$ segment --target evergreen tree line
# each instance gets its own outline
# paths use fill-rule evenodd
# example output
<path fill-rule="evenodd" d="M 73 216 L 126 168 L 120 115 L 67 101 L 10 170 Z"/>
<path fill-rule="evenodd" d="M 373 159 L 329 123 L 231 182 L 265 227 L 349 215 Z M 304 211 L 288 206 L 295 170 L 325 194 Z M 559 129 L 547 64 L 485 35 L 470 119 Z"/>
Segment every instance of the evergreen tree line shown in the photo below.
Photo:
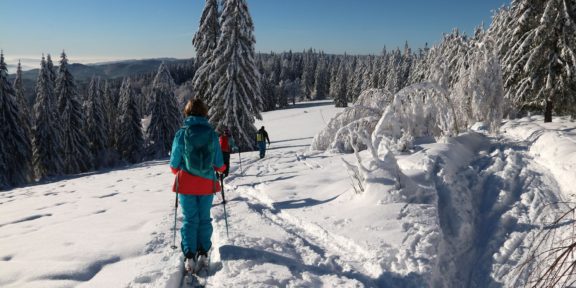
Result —
<path fill-rule="evenodd" d="M 258 54 L 257 66 L 261 75 L 261 91 L 263 98 L 265 111 L 287 107 L 289 103 L 294 103 L 298 101 L 306 101 L 330 99 L 334 99 L 337 107 L 346 107 L 347 103 L 355 101 L 363 90 L 372 88 L 385 89 L 394 93 L 410 84 L 410 75 L 413 70 L 413 65 L 425 56 L 428 48 L 419 49 L 417 53 L 413 53 L 407 42 L 403 50 L 398 48 L 389 52 L 384 48 L 380 55 L 332 55 L 311 49 L 298 53 L 288 52 L 282 53 Z"/>
<path fill-rule="evenodd" d="M 357 56 L 351 55 L 329 55 L 311 49 L 300 53 L 259 54 L 256 63 L 262 77 L 261 91 L 266 111 L 284 107 L 290 102 L 334 98 L 337 107 L 345 107 L 347 102 L 354 101 L 362 91 L 371 88 L 385 89 L 393 94 L 406 86 L 423 82 L 435 82 L 448 91 L 461 90 L 462 81 L 480 68 L 493 69 L 492 64 L 500 68 L 490 77 L 493 82 L 503 82 L 504 117 L 515 117 L 531 112 L 544 114 L 546 122 L 552 121 L 552 115 L 576 115 L 576 1 L 552 0 L 513 0 L 510 5 L 502 7 L 494 13 L 491 25 L 485 30 L 482 25 L 476 29 L 474 35 L 468 36 L 456 30 L 444 35 L 439 44 L 431 48 L 425 47 L 414 51 L 406 44 L 403 50 L 386 51 L 385 47 L 380 55 Z M 473 95 L 459 95 L 460 98 L 469 98 Z M 495 59 L 487 59 L 495 55 Z"/>
<path fill-rule="evenodd" d="M 181 122 L 181 113 L 175 95 L 176 85 L 167 65 L 162 64 L 151 81 L 148 74 L 124 78 L 121 82 L 113 80 L 109 81 L 93 77 L 87 87 L 85 95 L 80 95 L 76 82 L 69 70 L 67 56 L 63 51 L 58 68 L 54 66 L 50 55 L 42 58 L 35 88 L 36 97 L 33 106 L 29 106 L 25 98 L 25 90 L 22 83 L 22 69 L 19 63 L 14 81 L 9 81 L 3 53 L 0 53 L 0 122 L 4 135 L 0 148 L 0 189 L 26 184 L 37 179 L 42 179 L 70 174 L 75 174 L 117 165 L 121 163 L 136 163 L 144 160 L 161 158 L 169 155 L 172 139 Z M 149 80 L 151 84 L 143 85 L 139 94 L 134 85 Z M 183 68 L 172 71 L 191 71 Z M 149 90 L 145 97 L 141 91 Z M 116 83 L 120 83 L 120 87 L 115 87 Z"/>

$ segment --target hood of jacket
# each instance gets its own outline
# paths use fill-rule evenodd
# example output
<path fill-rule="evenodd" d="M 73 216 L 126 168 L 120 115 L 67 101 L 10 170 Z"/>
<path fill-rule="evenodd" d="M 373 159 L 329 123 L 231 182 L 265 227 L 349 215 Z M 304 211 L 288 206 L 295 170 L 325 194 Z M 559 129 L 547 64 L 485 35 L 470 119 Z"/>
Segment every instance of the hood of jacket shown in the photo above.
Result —
<path fill-rule="evenodd" d="M 210 126 L 210 125 L 207 118 L 206 117 L 198 116 L 190 116 L 184 119 L 184 126 L 195 126 L 197 125 Z"/>

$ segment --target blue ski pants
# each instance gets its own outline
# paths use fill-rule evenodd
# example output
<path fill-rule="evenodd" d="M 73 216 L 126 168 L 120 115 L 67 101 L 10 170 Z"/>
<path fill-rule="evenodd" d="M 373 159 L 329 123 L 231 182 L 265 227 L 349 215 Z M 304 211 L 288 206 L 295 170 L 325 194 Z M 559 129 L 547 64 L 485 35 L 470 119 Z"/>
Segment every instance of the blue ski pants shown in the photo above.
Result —
<path fill-rule="evenodd" d="M 265 157 L 266 147 L 266 142 L 264 141 L 258 141 L 257 143 L 259 148 L 260 156 L 261 159 Z"/>
<path fill-rule="evenodd" d="M 215 195 L 204 195 L 200 196 L 179 194 L 179 200 L 181 204 L 183 219 L 183 224 L 181 230 L 181 236 L 182 240 L 181 245 L 183 253 L 186 257 L 190 257 L 200 251 L 207 252 L 212 246 L 211 238 L 213 231 L 212 221 L 210 213 L 214 196 Z"/>

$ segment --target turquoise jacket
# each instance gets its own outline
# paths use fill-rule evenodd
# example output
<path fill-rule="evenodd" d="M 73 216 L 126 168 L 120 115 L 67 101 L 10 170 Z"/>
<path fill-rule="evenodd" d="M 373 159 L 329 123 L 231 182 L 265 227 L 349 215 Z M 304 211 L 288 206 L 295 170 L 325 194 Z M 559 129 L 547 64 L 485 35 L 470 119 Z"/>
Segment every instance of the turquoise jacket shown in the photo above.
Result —
<path fill-rule="evenodd" d="M 219 182 L 214 171 L 206 172 L 200 175 L 194 175 L 187 169 L 183 158 L 184 148 L 184 133 L 186 128 L 204 130 L 207 126 L 211 129 L 213 136 L 213 148 L 214 154 L 213 166 L 216 171 L 224 171 L 225 167 L 217 133 L 214 130 L 205 117 L 193 116 L 185 118 L 183 127 L 177 131 L 172 146 L 172 150 L 170 162 L 170 166 L 173 172 L 178 175 L 178 181 L 174 186 L 173 190 L 179 193 L 197 195 L 206 195 L 221 191 Z"/>

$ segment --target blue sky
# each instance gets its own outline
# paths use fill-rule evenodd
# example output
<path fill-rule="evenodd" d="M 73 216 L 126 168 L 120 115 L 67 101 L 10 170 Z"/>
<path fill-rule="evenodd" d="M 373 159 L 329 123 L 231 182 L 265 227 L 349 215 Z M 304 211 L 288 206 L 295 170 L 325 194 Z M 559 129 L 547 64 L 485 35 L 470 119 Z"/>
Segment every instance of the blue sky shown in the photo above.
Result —
<path fill-rule="evenodd" d="M 164 57 L 188 58 L 194 56 L 191 39 L 198 26 L 199 20 L 204 4 L 204 0 L 50 0 L 0 0 L 0 49 L 4 50 L 7 59 L 25 57 L 40 58 L 42 53 L 50 53 L 57 56 L 64 48 L 72 60 L 76 59 L 83 62 L 112 59 L 134 59 Z M 402 46 L 407 39 L 411 47 L 421 47 L 427 42 L 434 43 L 441 39 L 442 33 L 451 31 L 455 26 L 468 33 L 483 21 L 488 25 L 493 10 L 510 2 L 508 0 L 343 0 L 247 0 L 255 23 L 256 50 L 261 52 L 294 50 L 301 51 L 310 47 L 330 53 L 369 54 L 379 53 L 386 44 L 389 49 Z"/>

